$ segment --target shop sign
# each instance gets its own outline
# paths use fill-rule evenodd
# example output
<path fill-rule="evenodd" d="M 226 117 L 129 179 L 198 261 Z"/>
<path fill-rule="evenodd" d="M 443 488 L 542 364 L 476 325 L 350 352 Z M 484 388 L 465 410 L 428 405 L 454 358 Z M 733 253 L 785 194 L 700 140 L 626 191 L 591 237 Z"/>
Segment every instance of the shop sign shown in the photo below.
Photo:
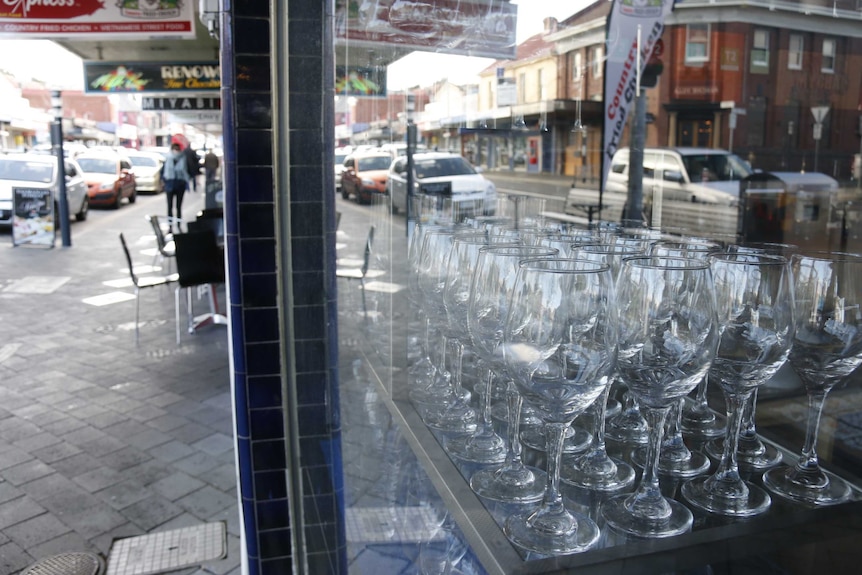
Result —
<path fill-rule="evenodd" d="M 221 101 L 220 97 L 174 97 L 143 97 L 141 101 L 141 109 L 145 111 L 181 111 L 185 112 L 202 111 L 216 111 L 221 109 Z"/>
<path fill-rule="evenodd" d="M 404 49 L 504 59 L 515 58 L 516 40 L 517 6 L 506 0 L 415 0 L 399 2 L 367 2 L 359 3 L 354 0 L 335 0 L 336 40 L 338 44 L 351 44 L 371 47 L 389 45 Z"/>
<path fill-rule="evenodd" d="M 12 240 L 14 246 L 29 244 L 54 247 L 55 241 L 55 224 L 53 194 L 50 189 L 40 188 L 13 188 L 13 217 Z"/>
<path fill-rule="evenodd" d="M 217 61 L 175 63 L 153 62 L 116 62 L 84 61 L 85 89 L 86 93 L 146 93 L 219 91 L 220 87 L 220 67 Z"/>
<path fill-rule="evenodd" d="M 193 39 L 195 35 L 194 2 L 186 0 L 59 0 L 49 1 L 27 0 L 3 0 L 0 4 L 0 37 L 56 39 L 60 38 L 81 39 L 88 38 L 129 40 L 161 38 L 172 38 Z"/>

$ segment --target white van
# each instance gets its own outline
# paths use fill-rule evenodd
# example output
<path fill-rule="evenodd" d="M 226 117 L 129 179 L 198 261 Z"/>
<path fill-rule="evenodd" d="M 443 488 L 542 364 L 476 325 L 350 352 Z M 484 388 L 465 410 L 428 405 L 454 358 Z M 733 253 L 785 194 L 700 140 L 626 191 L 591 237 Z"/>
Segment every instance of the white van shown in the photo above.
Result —
<path fill-rule="evenodd" d="M 669 147 L 665 148 L 645 148 L 644 153 L 643 190 L 645 201 L 649 201 L 657 189 L 661 188 L 663 201 L 679 201 L 727 205 L 736 205 L 738 201 L 740 180 L 752 173 L 750 165 L 739 157 L 724 150 L 703 148 Z M 606 191 L 624 193 L 628 190 L 630 152 L 628 148 L 621 148 L 614 154 L 606 186 Z"/>

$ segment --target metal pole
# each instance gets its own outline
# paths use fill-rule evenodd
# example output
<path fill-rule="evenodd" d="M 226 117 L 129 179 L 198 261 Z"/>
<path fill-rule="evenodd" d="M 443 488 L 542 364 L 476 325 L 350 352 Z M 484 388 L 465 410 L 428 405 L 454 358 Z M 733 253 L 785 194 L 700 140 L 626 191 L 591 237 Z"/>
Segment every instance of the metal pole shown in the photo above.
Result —
<path fill-rule="evenodd" d="M 859 120 L 860 144 L 860 153 L 858 167 L 859 171 L 859 175 L 857 178 L 857 185 L 856 183 L 857 190 L 862 191 L 862 115 L 860 115 Z"/>
<path fill-rule="evenodd" d="M 55 117 L 55 121 L 52 125 L 52 133 L 54 149 L 58 165 L 58 190 L 59 224 L 61 232 L 61 241 L 63 247 L 71 247 L 71 227 L 66 185 L 63 143 L 61 91 L 52 91 L 52 106 Z"/>
<path fill-rule="evenodd" d="M 646 94 L 641 88 L 641 63 L 640 59 L 641 47 L 641 26 L 638 24 L 637 35 L 636 91 L 635 102 L 635 110 L 632 127 L 629 163 L 629 173 L 627 205 L 626 212 L 623 216 L 624 225 L 631 227 L 638 227 L 642 226 L 643 198 L 643 165 L 645 134 Z"/>
<path fill-rule="evenodd" d="M 820 138 L 819 137 L 815 139 L 814 165 L 814 172 L 818 172 L 819 149 L 820 145 L 819 147 Z"/>

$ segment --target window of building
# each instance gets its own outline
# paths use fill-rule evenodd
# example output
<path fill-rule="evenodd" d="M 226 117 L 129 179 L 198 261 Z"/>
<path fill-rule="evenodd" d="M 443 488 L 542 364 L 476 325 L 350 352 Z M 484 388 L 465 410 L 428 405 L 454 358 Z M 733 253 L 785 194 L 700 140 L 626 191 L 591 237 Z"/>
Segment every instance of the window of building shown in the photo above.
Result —
<path fill-rule="evenodd" d="M 768 68 L 769 64 L 769 32 L 766 30 L 758 29 L 754 31 L 752 51 L 751 52 L 751 63 L 752 67 L 764 68 Z"/>
<path fill-rule="evenodd" d="M 518 76 L 518 102 L 522 103 L 526 102 L 526 74 L 521 72 Z"/>
<path fill-rule="evenodd" d="M 788 69 L 798 70 L 802 69 L 804 44 L 804 36 L 800 34 L 791 34 L 789 38 L 788 57 Z"/>
<path fill-rule="evenodd" d="M 710 48 L 710 24 L 688 24 L 686 27 L 686 38 L 685 59 L 686 63 L 700 63 L 708 61 Z"/>
<path fill-rule="evenodd" d="M 573 56 L 573 75 L 572 77 L 573 81 L 577 82 L 581 80 L 584 72 L 583 67 L 583 58 L 581 52 L 576 52 Z"/>
<path fill-rule="evenodd" d="M 594 78 L 598 78 L 602 76 L 603 64 L 604 57 L 603 52 L 603 47 L 597 47 L 593 49 L 592 71 L 592 75 Z"/>
<path fill-rule="evenodd" d="M 833 73 L 835 70 L 836 42 L 834 39 L 823 39 L 821 71 L 825 73 Z"/>

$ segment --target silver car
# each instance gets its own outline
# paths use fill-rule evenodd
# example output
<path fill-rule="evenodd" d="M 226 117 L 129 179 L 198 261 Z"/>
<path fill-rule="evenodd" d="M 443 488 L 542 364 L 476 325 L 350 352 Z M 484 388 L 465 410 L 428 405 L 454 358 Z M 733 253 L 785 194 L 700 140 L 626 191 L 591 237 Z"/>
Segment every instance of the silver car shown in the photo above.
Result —
<path fill-rule="evenodd" d="M 128 150 L 126 154 L 132 165 L 132 171 L 135 176 L 137 188 L 138 192 L 145 192 L 158 193 L 161 191 L 160 178 L 160 171 L 161 167 L 164 162 L 164 156 L 156 153 L 148 152 L 140 152 Z"/>
<path fill-rule="evenodd" d="M 17 187 L 38 188 L 50 188 L 54 194 L 55 214 L 59 214 L 58 201 L 57 160 L 54 156 L 37 154 L 10 154 L 0 156 L 0 226 L 12 226 L 13 210 L 12 190 Z M 67 158 L 65 162 L 66 190 L 70 215 L 78 221 L 84 221 L 87 217 L 89 206 L 86 183 L 83 179 L 81 169 L 75 161 Z"/>

